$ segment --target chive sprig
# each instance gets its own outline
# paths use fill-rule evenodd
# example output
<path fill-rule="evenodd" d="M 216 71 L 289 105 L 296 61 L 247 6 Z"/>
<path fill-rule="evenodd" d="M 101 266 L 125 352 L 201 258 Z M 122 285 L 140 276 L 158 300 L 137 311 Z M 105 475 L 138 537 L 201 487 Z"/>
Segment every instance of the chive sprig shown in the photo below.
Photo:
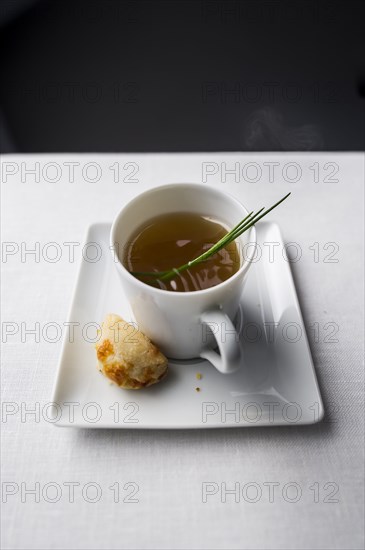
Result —
<path fill-rule="evenodd" d="M 147 277 L 156 279 L 160 281 L 167 281 L 178 275 L 182 272 L 200 263 L 205 261 L 223 248 L 224 248 L 256 224 L 260 220 L 290 196 L 290 192 L 269 208 L 265 210 L 265 206 L 255 213 L 251 212 L 244 218 L 232 229 L 217 242 L 206 251 L 197 257 L 184 264 L 179 267 L 170 269 L 165 271 L 141 272 L 132 271 L 131 274 L 137 277 Z"/>

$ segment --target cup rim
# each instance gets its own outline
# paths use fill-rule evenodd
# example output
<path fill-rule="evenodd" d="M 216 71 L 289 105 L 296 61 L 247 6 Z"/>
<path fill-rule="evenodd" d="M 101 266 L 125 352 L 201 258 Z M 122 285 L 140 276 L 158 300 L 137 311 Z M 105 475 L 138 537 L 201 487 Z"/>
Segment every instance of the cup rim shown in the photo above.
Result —
<path fill-rule="evenodd" d="M 252 253 L 246 259 L 241 267 L 230 277 L 224 281 L 212 287 L 205 289 L 190 291 L 173 291 L 157 288 L 149 285 L 141 281 L 130 273 L 123 264 L 118 255 L 116 265 L 121 271 L 124 276 L 142 289 L 151 291 L 153 294 L 178 297 L 196 296 L 196 297 L 208 294 L 217 289 L 221 289 L 231 284 L 237 279 L 243 276 L 250 266 L 257 247 L 256 230 L 253 225 L 248 232 L 249 238 L 249 242 L 254 245 Z M 248 214 L 248 210 L 236 197 L 231 194 L 203 184 L 197 183 L 171 183 L 150 188 L 140 193 L 125 204 L 114 218 L 110 233 L 110 246 L 111 252 L 113 255 L 114 246 L 117 241 L 113 238 L 119 221 L 126 209 L 131 207 L 138 200 L 143 196 L 145 197 L 158 190 L 169 189 L 173 187 L 186 187 L 200 189 L 204 188 L 209 192 L 213 192 L 219 195 L 223 198 L 228 198 L 234 202 Z"/>

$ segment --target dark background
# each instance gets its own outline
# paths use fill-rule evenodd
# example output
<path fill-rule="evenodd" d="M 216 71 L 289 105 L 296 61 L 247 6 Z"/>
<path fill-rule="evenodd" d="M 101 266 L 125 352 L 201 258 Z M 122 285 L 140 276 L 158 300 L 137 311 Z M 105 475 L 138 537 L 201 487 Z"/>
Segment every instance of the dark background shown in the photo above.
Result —
<path fill-rule="evenodd" d="M 2 38 L 0 113 L 2 125 L 1 151 L 37 152 L 273 150 L 364 150 L 365 26 L 364 2 L 355 0 L 337 1 L 262 1 L 258 0 L 228 1 L 156 1 L 82 0 L 58 1 L 15 0 L 1 2 L 0 14 Z"/>

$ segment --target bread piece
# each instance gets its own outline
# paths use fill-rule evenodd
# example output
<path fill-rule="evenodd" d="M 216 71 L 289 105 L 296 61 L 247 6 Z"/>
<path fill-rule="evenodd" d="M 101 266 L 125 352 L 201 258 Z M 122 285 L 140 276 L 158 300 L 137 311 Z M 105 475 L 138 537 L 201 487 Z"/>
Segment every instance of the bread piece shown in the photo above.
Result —
<path fill-rule="evenodd" d="M 116 314 L 108 314 L 103 323 L 100 338 L 96 346 L 97 356 L 100 370 L 107 377 L 119 386 L 126 389 L 138 389 L 149 386 L 158 382 L 163 378 L 167 371 L 168 363 L 167 359 L 149 339 L 149 338 L 137 329 L 135 324 L 128 323 Z"/>

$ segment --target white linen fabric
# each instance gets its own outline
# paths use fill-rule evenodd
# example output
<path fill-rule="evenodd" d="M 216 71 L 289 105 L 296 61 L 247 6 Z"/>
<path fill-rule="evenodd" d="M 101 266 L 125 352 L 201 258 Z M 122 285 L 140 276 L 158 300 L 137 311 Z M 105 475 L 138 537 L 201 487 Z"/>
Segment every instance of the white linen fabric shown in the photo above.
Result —
<path fill-rule="evenodd" d="M 363 343 L 363 250 L 364 155 L 357 153 L 201 153 L 197 154 L 40 155 L 10 155 L 2 158 L 2 522 L 2 546 L 11 549 L 180 549 L 363 549 L 364 508 Z M 293 259 L 301 252 L 301 258 L 291 264 L 326 411 L 325 421 L 312 426 L 184 431 L 110 430 L 57 429 L 51 424 L 49 408 L 61 345 L 59 330 L 65 328 L 86 229 L 95 221 L 111 221 L 125 202 L 147 188 L 171 182 L 198 182 L 227 190 L 252 209 L 270 205 L 291 189 L 292 197 L 268 218 L 279 222 L 286 243 L 297 243 L 287 250 Z"/>

